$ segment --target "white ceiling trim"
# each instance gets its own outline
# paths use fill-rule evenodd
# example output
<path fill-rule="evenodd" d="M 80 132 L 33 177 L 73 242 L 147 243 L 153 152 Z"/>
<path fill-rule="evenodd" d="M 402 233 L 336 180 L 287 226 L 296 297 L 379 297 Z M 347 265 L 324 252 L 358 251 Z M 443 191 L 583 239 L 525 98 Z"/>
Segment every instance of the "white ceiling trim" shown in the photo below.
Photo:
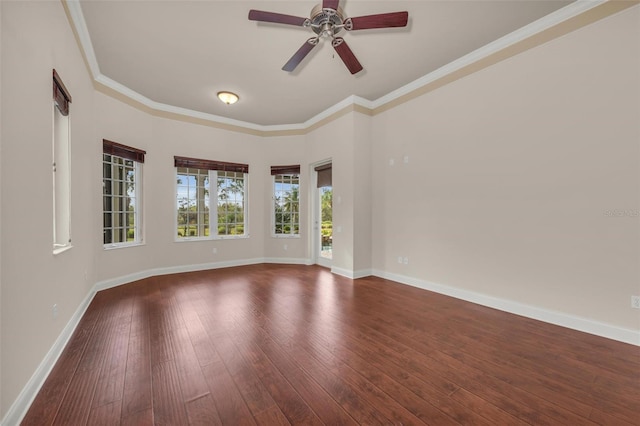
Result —
<path fill-rule="evenodd" d="M 94 79 L 97 79 L 101 74 L 93 46 L 80 4 L 78 0 L 62 0 L 66 3 L 69 14 L 74 26 L 90 70 Z"/>
<path fill-rule="evenodd" d="M 157 102 L 152 100 L 109 78 L 101 73 L 79 0 L 62 0 L 66 5 L 94 80 L 111 89 L 154 110 L 171 113 L 222 124 L 263 132 L 298 131 L 305 130 L 336 113 L 346 108 L 357 105 L 372 110 L 380 107 L 448 75 L 504 49 L 609 1 L 607 0 L 578 0 L 542 18 L 480 48 L 418 79 L 373 101 L 353 95 L 321 112 L 303 123 L 275 125 L 264 125 L 232 119 Z"/>

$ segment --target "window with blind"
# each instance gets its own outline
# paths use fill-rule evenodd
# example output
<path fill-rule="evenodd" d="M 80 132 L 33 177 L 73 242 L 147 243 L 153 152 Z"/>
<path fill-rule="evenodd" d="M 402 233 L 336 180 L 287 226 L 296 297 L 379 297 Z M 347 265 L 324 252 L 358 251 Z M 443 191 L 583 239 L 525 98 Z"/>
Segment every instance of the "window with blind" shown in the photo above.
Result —
<path fill-rule="evenodd" d="M 142 243 L 142 229 L 141 225 L 142 219 L 142 166 L 144 162 L 146 152 L 142 150 L 107 140 L 103 140 L 103 243 L 105 248 L 114 248 L 138 244 Z"/>
<path fill-rule="evenodd" d="M 249 167 L 245 164 L 207 160 L 174 156 L 174 163 L 176 170 L 176 239 L 181 240 L 245 237 L 249 236 L 247 215 L 248 209 L 248 195 L 247 197 Z M 212 198 L 215 203 L 212 208 Z M 214 188 L 211 183 L 216 183 Z"/>
<path fill-rule="evenodd" d="M 71 153 L 70 134 L 70 124 L 69 115 L 72 98 L 55 69 L 53 69 L 53 123 L 52 156 L 53 204 L 53 250 L 54 254 L 62 252 L 71 246 L 71 178 L 70 157 Z"/>
<path fill-rule="evenodd" d="M 273 236 L 278 237 L 300 237 L 300 165 L 291 165 L 289 166 L 271 166 L 271 172 L 273 183 L 273 199 L 272 224 Z"/>

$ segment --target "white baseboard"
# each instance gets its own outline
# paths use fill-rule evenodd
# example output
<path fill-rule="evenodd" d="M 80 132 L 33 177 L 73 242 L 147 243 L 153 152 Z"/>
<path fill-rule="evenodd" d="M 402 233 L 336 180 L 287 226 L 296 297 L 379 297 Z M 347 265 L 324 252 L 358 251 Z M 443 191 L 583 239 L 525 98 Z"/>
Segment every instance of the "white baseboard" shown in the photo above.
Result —
<path fill-rule="evenodd" d="M 305 258 L 264 258 L 262 263 L 275 264 L 283 264 L 304 265 L 313 265 L 311 259 Z"/>
<path fill-rule="evenodd" d="M 0 423 L 3 426 L 12 426 L 20 424 L 48 376 L 55 365 L 79 323 L 81 319 L 96 293 L 94 289 L 92 289 L 78 307 L 36 370 L 18 396 Z"/>
<path fill-rule="evenodd" d="M 640 346 L 640 332 L 632 329 L 628 329 L 568 314 L 495 297 L 458 288 L 379 270 L 373 270 L 371 275 L 449 296 L 481 305 L 533 319 L 579 331 L 634 345 Z"/>
<path fill-rule="evenodd" d="M 351 279 L 353 279 L 353 271 L 347 269 L 341 268 L 335 266 L 331 266 L 331 273 L 335 274 Z"/>
<path fill-rule="evenodd" d="M 188 265 L 183 265 L 152 269 L 122 276 L 98 282 L 94 288 L 96 292 L 150 277 L 173 274 L 178 273 L 199 271 L 250 265 L 266 263 L 277 264 L 295 264 L 310 265 L 312 260 L 304 258 L 254 258 L 250 259 L 245 259 Z"/>
<path fill-rule="evenodd" d="M 331 266 L 331 272 L 338 275 L 348 278 L 352 279 L 356 279 L 361 278 L 372 275 L 372 270 L 368 269 L 358 270 L 354 271 L 343 268 L 335 267 L 337 266 Z"/>

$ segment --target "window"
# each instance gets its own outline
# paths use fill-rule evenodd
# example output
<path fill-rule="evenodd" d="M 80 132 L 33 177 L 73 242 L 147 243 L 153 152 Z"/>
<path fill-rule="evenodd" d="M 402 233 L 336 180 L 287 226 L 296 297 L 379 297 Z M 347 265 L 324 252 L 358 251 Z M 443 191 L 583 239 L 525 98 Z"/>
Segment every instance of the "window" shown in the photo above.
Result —
<path fill-rule="evenodd" d="M 248 236 L 247 213 L 247 193 L 248 165 L 243 164 L 204 160 L 175 156 L 174 160 L 177 173 L 176 207 L 177 211 L 177 240 L 190 239 L 224 238 L 243 237 Z M 214 199 L 216 208 L 211 211 L 211 182 L 216 184 Z"/>
<path fill-rule="evenodd" d="M 210 237 L 209 217 L 210 211 L 209 188 L 209 170 L 189 168 L 178 168 L 177 173 L 177 196 L 178 218 L 178 237 Z"/>
<path fill-rule="evenodd" d="M 60 252 L 71 246 L 71 212 L 70 142 L 69 105 L 71 101 L 71 96 L 54 68 L 53 73 L 53 126 L 52 159 L 53 201 L 53 249 L 54 253 Z"/>
<path fill-rule="evenodd" d="M 216 171 L 217 193 L 217 232 L 218 236 L 225 235 L 245 235 L 245 174 L 241 172 L 225 171 Z"/>
<path fill-rule="evenodd" d="M 146 152 L 141 150 L 103 139 L 103 245 L 108 248 L 142 243 L 141 222 L 141 200 L 142 166 Z"/>
<path fill-rule="evenodd" d="M 299 236 L 300 213 L 299 211 L 300 165 L 292 166 L 271 166 L 271 173 L 273 177 L 274 192 L 273 199 L 274 203 L 273 214 L 273 235 L 277 237 L 292 236 Z"/>

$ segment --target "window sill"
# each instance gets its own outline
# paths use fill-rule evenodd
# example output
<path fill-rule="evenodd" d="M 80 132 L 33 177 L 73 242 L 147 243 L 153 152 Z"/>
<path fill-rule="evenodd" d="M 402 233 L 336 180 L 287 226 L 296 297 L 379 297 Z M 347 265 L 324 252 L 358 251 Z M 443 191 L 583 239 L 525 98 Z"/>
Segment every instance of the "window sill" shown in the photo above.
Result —
<path fill-rule="evenodd" d="M 65 252 L 69 250 L 74 247 L 71 245 L 68 245 L 60 247 L 55 247 L 53 250 L 53 255 L 55 256 Z"/>
<path fill-rule="evenodd" d="M 301 238 L 300 234 L 272 234 L 271 236 L 272 238 L 281 239 L 297 239 Z"/>
<path fill-rule="evenodd" d="M 136 242 L 134 243 L 127 243 L 111 244 L 103 245 L 103 249 L 106 250 L 112 250 L 125 248 L 142 246 L 146 244 L 143 242 Z"/>
<path fill-rule="evenodd" d="M 249 239 L 251 235 L 234 235 L 232 236 L 225 236 L 203 237 L 185 237 L 173 240 L 177 243 L 186 242 L 209 241 L 232 240 Z"/>

